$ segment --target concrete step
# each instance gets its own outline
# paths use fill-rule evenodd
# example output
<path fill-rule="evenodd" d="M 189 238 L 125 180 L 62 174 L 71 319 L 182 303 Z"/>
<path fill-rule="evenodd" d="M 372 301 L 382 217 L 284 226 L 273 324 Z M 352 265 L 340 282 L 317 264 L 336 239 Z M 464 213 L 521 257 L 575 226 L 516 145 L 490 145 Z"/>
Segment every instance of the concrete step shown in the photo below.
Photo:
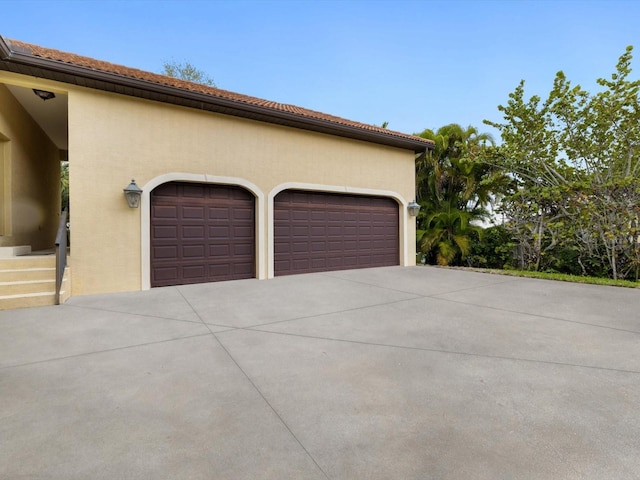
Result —
<path fill-rule="evenodd" d="M 24 245 L 22 246 L 18 246 L 0 247 L 0 258 L 20 256 L 21 255 L 26 255 L 31 253 L 31 246 Z"/>
<path fill-rule="evenodd" d="M 48 280 L 24 280 L 0 282 L 0 310 L 34 307 L 55 304 L 55 269 L 53 269 Z M 64 303 L 70 296 L 70 268 L 66 267 L 60 294 L 60 303 Z"/>
<path fill-rule="evenodd" d="M 4 310 L 52 305 L 55 305 L 55 292 L 42 292 L 40 293 L 34 293 L 23 295 L 16 295 L 0 296 L 0 310 Z"/>
<path fill-rule="evenodd" d="M 47 292 L 51 291 L 55 291 L 55 279 L 49 279 L 47 280 L 34 280 L 22 281 L 0 282 L 0 296 L 22 295 L 26 294 Z"/>
<path fill-rule="evenodd" d="M 55 255 L 38 255 L 36 256 L 26 256 L 6 258 L 0 258 L 0 270 L 9 270 L 39 268 L 55 268 Z"/>
<path fill-rule="evenodd" d="M 30 281 L 33 280 L 46 280 L 55 278 L 55 267 L 47 267 L 45 268 L 32 268 L 14 269 L 0 270 L 0 282 Z"/>

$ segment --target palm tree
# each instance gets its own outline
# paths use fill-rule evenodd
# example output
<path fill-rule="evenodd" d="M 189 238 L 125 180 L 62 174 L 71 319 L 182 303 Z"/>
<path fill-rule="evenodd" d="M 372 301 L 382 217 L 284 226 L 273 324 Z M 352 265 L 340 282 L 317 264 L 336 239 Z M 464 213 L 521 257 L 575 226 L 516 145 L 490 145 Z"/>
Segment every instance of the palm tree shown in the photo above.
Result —
<path fill-rule="evenodd" d="M 449 205 L 449 209 L 427 213 L 422 223 L 426 228 L 417 230 L 417 237 L 420 250 L 433 258 L 437 264 L 445 266 L 455 262 L 464 260 L 471 250 L 471 237 L 474 232 L 481 236 L 482 228 L 471 224 L 470 221 L 473 217 L 472 213 L 458 209 L 453 205 Z"/>
<path fill-rule="evenodd" d="M 417 200 L 423 208 L 418 218 L 418 248 L 430 259 L 444 265 L 464 260 L 470 248 L 470 235 L 479 229 L 471 222 L 485 219 L 488 214 L 487 208 L 490 204 L 495 183 L 492 179 L 495 173 L 492 167 L 482 161 L 481 155 L 487 145 L 493 145 L 494 141 L 490 134 L 478 132 L 476 128 L 471 126 L 464 128 L 457 124 L 449 124 L 434 131 L 426 128 L 419 136 L 435 141 L 435 146 L 433 150 L 418 158 L 416 162 Z"/>

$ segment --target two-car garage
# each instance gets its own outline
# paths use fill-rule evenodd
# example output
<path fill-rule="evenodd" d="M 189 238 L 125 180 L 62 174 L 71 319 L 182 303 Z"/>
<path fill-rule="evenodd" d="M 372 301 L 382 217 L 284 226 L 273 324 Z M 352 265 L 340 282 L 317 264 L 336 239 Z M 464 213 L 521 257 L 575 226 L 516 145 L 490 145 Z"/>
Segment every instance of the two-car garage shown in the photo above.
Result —
<path fill-rule="evenodd" d="M 157 187 L 151 192 L 150 245 L 151 286 L 162 286 L 209 282 L 256 277 L 256 200 L 252 193 L 238 186 L 176 182 L 168 182 Z M 399 265 L 399 207 L 395 200 L 385 197 L 292 190 L 285 190 L 276 195 L 273 202 L 273 249 L 274 275 L 279 275 L 395 265 Z"/>
<path fill-rule="evenodd" d="M 11 100 L 0 103 L 3 132 L 19 154 L 14 160 L 23 174 L 11 177 L 18 182 L 5 203 L 22 206 L 25 192 L 35 190 L 47 167 L 37 158 L 59 157 L 57 150 L 67 150 L 45 139 L 36 118 L 20 121 L 34 113 L 24 107 L 28 87 L 57 93 L 64 109 L 68 105 L 69 149 L 80 163 L 70 170 L 69 195 L 73 214 L 71 296 L 145 290 L 155 287 L 251 278 L 264 280 L 283 275 L 391 265 L 415 266 L 415 210 L 407 208 L 415 198 L 416 159 L 434 149 L 434 142 L 424 138 L 306 108 L 190 82 L 53 49 L 0 38 L 0 93 Z M 4 244 L 52 242 L 55 236 L 55 216 L 48 215 L 45 223 L 21 221 L 26 228 L 5 236 Z M 132 178 L 137 179 L 136 202 L 121 193 Z M 34 199 L 38 211 L 55 213 L 43 199 Z M 23 89 L 24 99 L 11 92 Z"/>

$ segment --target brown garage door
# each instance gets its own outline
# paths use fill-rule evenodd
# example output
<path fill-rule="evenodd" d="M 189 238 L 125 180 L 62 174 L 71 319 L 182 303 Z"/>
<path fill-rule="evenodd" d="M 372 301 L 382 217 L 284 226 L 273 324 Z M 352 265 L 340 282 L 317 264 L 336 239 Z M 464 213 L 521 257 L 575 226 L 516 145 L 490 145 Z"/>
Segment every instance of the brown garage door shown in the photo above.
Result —
<path fill-rule="evenodd" d="M 388 198 L 287 190 L 280 193 L 274 198 L 274 235 L 275 275 L 281 275 L 394 265 L 399 265 L 399 211 L 397 202 Z"/>
<path fill-rule="evenodd" d="M 198 283 L 237 279 L 251 278 L 255 277 L 255 231 L 254 196 L 242 188 L 230 186 L 172 182 L 161 185 L 151 192 L 151 286 L 163 286 Z"/>

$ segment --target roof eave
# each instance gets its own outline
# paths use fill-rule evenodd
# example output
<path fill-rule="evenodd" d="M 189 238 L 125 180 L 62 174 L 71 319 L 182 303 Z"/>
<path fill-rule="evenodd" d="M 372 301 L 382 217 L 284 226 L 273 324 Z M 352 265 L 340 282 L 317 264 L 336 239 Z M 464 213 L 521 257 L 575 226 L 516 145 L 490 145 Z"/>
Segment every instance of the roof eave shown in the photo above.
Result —
<path fill-rule="evenodd" d="M 2 36 L 0 36 L 0 59 L 4 60 L 10 58 L 12 54 L 12 52 L 10 48 Z"/>
<path fill-rule="evenodd" d="M 0 59 L 25 69 L 38 68 L 37 76 L 59 81 L 62 74 L 64 83 L 85 85 L 86 81 L 79 83 L 78 78 L 100 82 L 92 88 L 108 91 L 116 91 L 111 86 L 118 86 L 132 89 L 130 95 L 142 98 L 180 105 L 272 123 L 385 145 L 410 150 L 419 153 L 433 147 L 423 141 L 391 135 L 288 112 L 274 110 L 264 106 L 254 105 L 170 86 L 75 65 L 32 55 L 10 47 L 0 35 Z M 33 75 L 35 73 L 26 71 L 21 73 Z"/>

